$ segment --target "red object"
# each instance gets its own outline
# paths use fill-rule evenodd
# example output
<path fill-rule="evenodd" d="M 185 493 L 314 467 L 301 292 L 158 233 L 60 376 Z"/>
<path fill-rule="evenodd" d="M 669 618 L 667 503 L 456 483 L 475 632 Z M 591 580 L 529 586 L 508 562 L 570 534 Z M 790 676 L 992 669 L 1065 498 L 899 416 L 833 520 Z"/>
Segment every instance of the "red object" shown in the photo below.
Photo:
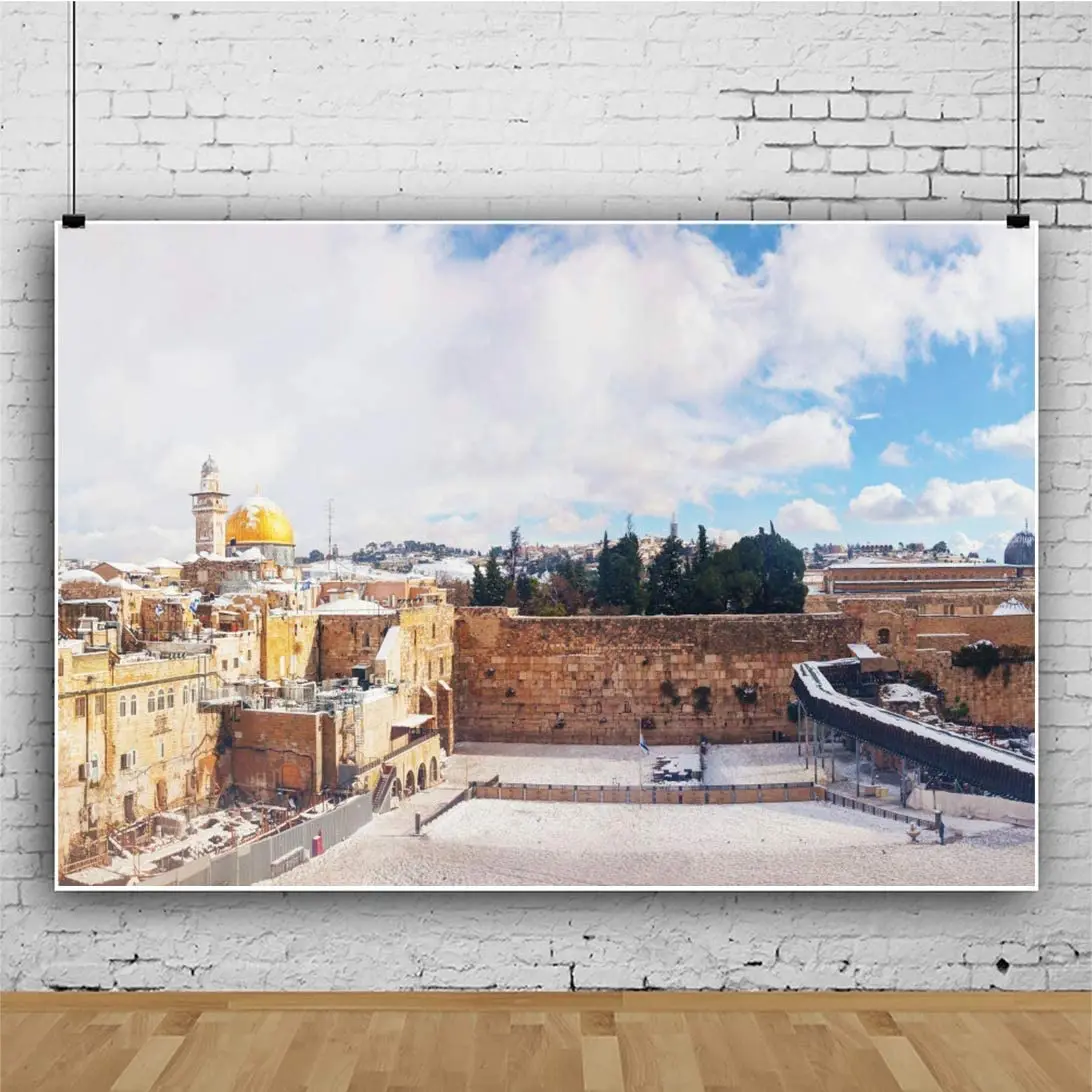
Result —
<path fill-rule="evenodd" d="M 312 857 L 320 856 L 323 852 L 323 842 L 322 833 L 321 831 L 312 838 Z"/>

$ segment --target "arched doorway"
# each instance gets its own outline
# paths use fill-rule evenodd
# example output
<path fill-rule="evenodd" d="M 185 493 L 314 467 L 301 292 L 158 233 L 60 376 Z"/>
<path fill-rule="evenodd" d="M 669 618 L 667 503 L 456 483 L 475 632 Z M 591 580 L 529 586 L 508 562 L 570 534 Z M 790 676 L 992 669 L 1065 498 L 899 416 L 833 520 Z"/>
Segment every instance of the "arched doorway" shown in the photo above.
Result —
<path fill-rule="evenodd" d="M 406 774 L 405 787 L 406 795 L 409 796 L 414 794 L 415 790 L 415 778 L 413 770 L 409 770 Z"/>
<path fill-rule="evenodd" d="M 427 773 L 425 764 L 421 763 L 417 772 L 417 780 L 418 788 L 423 790 L 427 787 L 428 783 Z"/>
<path fill-rule="evenodd" d="M 438 779 L 438 765 L 437 760 L 434 756 L 430 762 L 430 772 L 429 783 L 434 785 Z"/>
<path fill-rule="evenodd" d="M 395 779 L 392 785 L 392 796 L 400 799 L 403 794 L 403 787 L 400 779 L 396 778 Z"/>

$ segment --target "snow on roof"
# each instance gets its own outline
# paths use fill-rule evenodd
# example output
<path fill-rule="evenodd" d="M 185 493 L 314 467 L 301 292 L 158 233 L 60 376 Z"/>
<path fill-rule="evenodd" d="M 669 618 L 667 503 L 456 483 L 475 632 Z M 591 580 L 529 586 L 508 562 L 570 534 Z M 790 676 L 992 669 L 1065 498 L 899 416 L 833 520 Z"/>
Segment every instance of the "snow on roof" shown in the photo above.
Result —
<path fill-rule="evenodd" d="M 941 569 L 955 567 L 972 567 L 976 569 L 999 569 L 1012 567 L 996 563 L 978 562 L 972 559 L 957 559 L 949 561 L 908 562 L 896 559 L 889 559 L 866 556 L 831 564 L 828 568 L 834 570 L 878 568 L 903 569 Z"/>
<path fill-rule="evenodd" d="M 119 576 L 106 581 L 107 585 L 118 588 L 132 590 L 143 590 L 140 585 L 137 585 L 125 580 L 123 576 Z"/>
<path fill-rule="evenodd" d="M 848 647 L 853 656 L 859 659 L 869 659 L 880 658 L 878 654 L 865 644 L 849 644 Z"/>
<path fill-rule="evenodd" d="M 993 615 L 1029 615 L 1033 613 L 1024 603 L 1015 598 L 1010 598 L 1002 603 L 993 611 Z"/>
<path fill-rule="evenodd" d="M 352 597 L 337 600 L 324 604 L 316 608 L 316 613 L 326 614 L 394 615 L 396 611 L 385 607 L 373 600 Z"/>
<path fill-rule="evenodd" d="M 160 557 L 148 562 L 146 567 L 153 570 L 167 568 L 174 569 L 180 567 L 180 563 L 171 560 L 164 557 Z"/>
<path fill-rule="evenodd" d="M 106 584 L 106 580 L 98 574 L 90 570 L 84 569 L 70 569 L 59 576 L 59 583 L 67 583 L 84 582 Z"/>
<path fill-rule="evenodd" d="M 104 563 L 122 572 L 126 573 L 142 575 L 150 575 L 151 570 L 147 567 L 137 563 L 124 561 L 106 562 Z"/>
<path fill-rule="evenodd" d="M 880 695 L 884 700 L 903 703 L 923 703 L 926 699 L 934 696 L 923 690 L 905 683 L 894 683 L 881 686 Z"/>
<path fill-rule="evenodd" d="M 258 547 L 251 547 L 236 554 L 235 558 L 248 561 L 261 561 L 265 559 L 261 551 Z"/>
<path fill-rule="evenodd" d="M 873 720 L 914 734 L 944 746 L 951 746 L 970 754 L 1006 765 L 1011 768 L 1026 772 L 1034 764 L 1033 759 L 968 737 L 958 733 L 932 726 L 894 712 L 882 709 L 863 701 L 840 693 L 820 670 L 821 665 L 813 661 L 794 665 L 794 670 L 801 679 L 810 696 L 820 698 L 840 707 L 869 717 Z"/>

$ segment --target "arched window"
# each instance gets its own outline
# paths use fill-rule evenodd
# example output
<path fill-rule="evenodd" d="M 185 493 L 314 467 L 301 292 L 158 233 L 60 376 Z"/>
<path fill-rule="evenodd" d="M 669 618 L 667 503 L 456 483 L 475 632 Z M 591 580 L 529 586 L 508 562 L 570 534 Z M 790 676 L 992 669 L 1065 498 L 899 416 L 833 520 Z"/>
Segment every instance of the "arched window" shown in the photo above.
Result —
<path fill-rule="evenodd" d="M 150 713 L 155 711 L 155 694 L 154 690 L 148 690 L 147 709 Z"/>
<path fill-rule="evenodd" d="M 188 704 L 189 698 L 189 686 L 184 685 L 182 689 L 182 704 L 184 705 Z"/>
<path fill-rule="evenodd" d="M 167 709 L 173 709 L 175 702 L 175 697 L 173 687 L 167 690 Z"/>
<path fill-rule="evenodd" d="M 156 706 L 157 710 L 162 711 L 165 709 L 165 690 L 160 689 L 157 695 Z"/>
<path fill-rule="evenodd" d="M 877 638 L 879 644 L 885 645 L 890 643 L 890 632 L 888 628 L 879 628 Z"/>
<path fill-rule="evenodd" d="M 134 694 L 130 696 L 129 703 L 129 714 L 133 716 L 137 715 L 137 696 Z"/>
<path fill-rule="evenodd" d="M 121 695 L 119 699 L 119 716 L 124 718 L 127 714 L 128 702 L 126 695 Z"/>

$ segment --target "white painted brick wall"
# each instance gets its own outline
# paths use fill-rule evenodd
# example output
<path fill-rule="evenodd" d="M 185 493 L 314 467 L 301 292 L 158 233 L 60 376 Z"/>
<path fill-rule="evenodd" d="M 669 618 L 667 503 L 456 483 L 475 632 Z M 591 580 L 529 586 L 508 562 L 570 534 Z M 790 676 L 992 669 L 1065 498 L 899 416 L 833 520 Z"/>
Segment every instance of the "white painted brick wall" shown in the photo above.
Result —
<path fill-rule="evenodd" d="M 1011 4 L 612 4 L 304 5 L 80 3 L 80 208 L 92 218 L 437 217 L 1001 218 L 1010 208 Z M 1092 37 L 1088 4 L 1024 4 L 1026 208 L 1042 226 L 1041 333 L 1041 891 L 1036 894 L 451 895 L 255 894 L 63 897 L 51 887 L 52 225 L 67 208 L 66 3 L 2 6 L 4 220 L 2 246 L 3 431 L 2 771 L 0 775 L 4 988 L 729 988 L 1089 988 L 1090 970 L 1092 527 L 1090 523 L 1090 210 Z"/>

